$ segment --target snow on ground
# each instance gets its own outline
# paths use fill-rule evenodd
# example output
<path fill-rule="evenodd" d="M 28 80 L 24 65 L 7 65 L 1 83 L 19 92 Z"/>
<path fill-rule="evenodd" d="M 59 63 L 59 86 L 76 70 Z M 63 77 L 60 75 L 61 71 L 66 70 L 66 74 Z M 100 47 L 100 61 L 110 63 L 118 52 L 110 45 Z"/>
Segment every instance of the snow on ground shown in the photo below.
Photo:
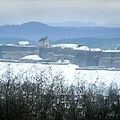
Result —
<path fill-rule="evenodd" d="M 91 48 L 90 51 L 103 51 L 99 48 Z"/>
<path fill-rule="evenodd" d="M 103 52 L 120 52 L 120 50 L 103 50 Z"/>
<path fill-rule="evenodd" d="M 89 51 L 89 48 L 86 46 L 82 46 L 78 47 L 78 44 L 58 44 L 56 45 L 51 46 L 54 47 L 61 47 L 62 49 L 67 48 L 69 48 L 75 50 L 80 50 Z"/>
<path fill-rule="evenodd" d="M 115 82 L 119 84 L 117 85 L 120 85 L 120 71 L 115 71 L 101 70 L 79 70 L 78 73 L 78 79 L 79 77 L 82 81 L 82 79 L 88 82 L 89 83 L 99 84 L 100 83 L 105 83 L 108 87 L 111 83 Z"/>
<path fill-rule="evenodd" d="M 89 51 L 101 51 L 101 49 L 97 48 L 91 48 L 91 49 L 87 46 L 80 46 L 77 44 L 59 44 L 55 45 L 52 45 L 52 47 L 59 47 L 63 49 L 65 48 L 69 48 L 74 50 L 78 50 Z"/>
<path fill-rule="evenodd" d="M 110 86 L 111 83 L 117 83 L 118 86 L 120 86 L 120 71 L 116 71 L 102 70 L 77 70 L 75 69 L 79 67 L 77 65 L 69 64 L 65 65 L 49 64 L 51 65 L 46 64 L 42 64 L 38 63 L 35 64 L 31 63 L 14 63 L 0 62 L 0 78 L 4 76 L 2 75 L 5 74 L 8 69 L 10 69 L 14 75 L 19 75 L 19 77 L 23 80 L 25 76 L 26 79 L 26 76 L 34 79 L 35 75 L 40 75 L 44 70 L 44 77 L 48 79 L 48 81 L 53 79 L 51 78 L 54 77 L 56 75 L 63 75 L 61 76 L 65 77 L 65 84 L 71 85 L 72 84 L 76 84 L 76 82 L 81 81 L 85 81 L 88 85 L 93 83 L 94 84 L 98 85 L 103 84 L 107 85 L 105 86 Z M 34 82 L 33 80 L 32 82 Z"/>
<path fill-rule="evenodd" d="M 42 60 L 42 58 L 41 58 L 37 55 L 30 55 L 26 56 L 20 59 L 24 60 L 22 59 L 33 60 Z"/>
<path fill-rule="evenodd" d="M 75 70 L 78 66 L 76 65 L 70 65 L 72 64 L 64 65 L 59 65 L 55 64 L 55 65 L 42 64 L 36 63 L 37 64 L 29 63 L 14 63 L 0 62 L 0 76 L 1 78 L 2 74 L 6 73 L 6 71 L 10 69 L 13 73 L 15 75 L 23 77 L 27 77 L 26 76 L 31 78 L 32 77 L 36 75 L 34 74 L 40 74 L 41 71 L 45 71 L 45 76 L 51 79 L 50 76 L 51 73 L 53 77 L 54 76 L 59 74 L 61 74 L 66 77 L 65 78 L 67 81 L 68 79 L 70 83 L 71 82 L 74 76 Z"/>
<path fill-rule="evenodd" d="M 29 45 L 30 44 L 29 41 L 19 41 L 18 44 L 21 45 Z"/>

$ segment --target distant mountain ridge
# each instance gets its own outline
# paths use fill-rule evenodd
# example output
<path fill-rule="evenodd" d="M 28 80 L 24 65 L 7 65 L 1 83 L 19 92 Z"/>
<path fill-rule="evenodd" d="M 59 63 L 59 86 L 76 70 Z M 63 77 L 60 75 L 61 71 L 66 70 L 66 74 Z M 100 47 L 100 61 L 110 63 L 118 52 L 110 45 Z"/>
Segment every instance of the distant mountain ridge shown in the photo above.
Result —
<path fill-rule="evenodd" d="M 90 22 L 86 22 L 72 21 L 68 21 L 64 22 L 52 23 L 49 23 L 49 25 L 55 26 L 59 26 L 64 27 L 62 26 L 66 27 L 64 26 L 69 27 L 91 27 L 100 26 L 98 24 Z"/>
<path fill-rule="evenodd" d="M 88 37 L 105 38 L 116 37 L 120 37 L 120 28 L 116 28 L 100 27 L 68 27 L 55 27 L 47 25 L 42 23 L 36 22 L 30 22 L 19 25 L 8 25 L 0 26 L 0 37 L 7 37 L 18 38 L 22 38 L 29 39 L 34 41 L 39 39 L 47 35 L 50 39 L 54 40 L 74 38 Z"/>
<path fill-rule="evenodd" d="M 13 38 L 22 39 L 27 39 L 32 41 L 34 42 L 38 41 L 41 37 L 49 36 L 47 37 L 53 42 L 62 40 L 66 39 L 68 40 L 67 43 L 70 39 L 70 41 L 73 41 L 74 38 L 78 38 L 77 40 L 78 42 L 79 38 L 96 38 L 100 40 L 99 38 L 103 38 L 105 41 L 105 38 L 112 38 L 113 41 L 115 37 L 116 38 L 119 39 L 120 37 L 120 28 L 118 27 L 105 27 L 93 26 L 73 27 L 68 27 L 62 26 L 64 27 L 56 26 L 52 26 L 48 25 L 38 22 L 29 22 L 19 25 L 6 25 L 0 26 L 0 39 L 0 43 L 2 43 L 2 40 L 7 40 L 12 38 L 12 42 L 14 41 Z M 91 41 L 93 40 L 89 39 L 87 39 Z M 113 42 L 112 42 L 110 43 L 115 43 Z"/>
<path fill-rule="evenodd" d="M 119 28 L 120 27 L 120 23 L 98 23 L 92 22 L 78 21 L 67 21 L 63 22 L 59 22 L 55 23 L 56 22 L 52 23 L 52 22 L 47 24 L 54 26 L 59 26 L 64 27 L 62 26 L 71 27 L 115 27 Z"/>

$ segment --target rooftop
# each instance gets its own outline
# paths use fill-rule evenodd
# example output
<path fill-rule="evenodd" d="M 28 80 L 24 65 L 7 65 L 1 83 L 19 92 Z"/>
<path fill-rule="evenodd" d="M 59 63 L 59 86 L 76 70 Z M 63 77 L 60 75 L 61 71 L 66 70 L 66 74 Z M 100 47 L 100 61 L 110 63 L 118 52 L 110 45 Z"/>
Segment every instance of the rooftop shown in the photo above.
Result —
<path fill-rule="evenodd" d="M 45 41 L 47 39 L 47 35 L 45 38 L 42 38 L 38 41 L 40 42 L 41 41 Z"/>

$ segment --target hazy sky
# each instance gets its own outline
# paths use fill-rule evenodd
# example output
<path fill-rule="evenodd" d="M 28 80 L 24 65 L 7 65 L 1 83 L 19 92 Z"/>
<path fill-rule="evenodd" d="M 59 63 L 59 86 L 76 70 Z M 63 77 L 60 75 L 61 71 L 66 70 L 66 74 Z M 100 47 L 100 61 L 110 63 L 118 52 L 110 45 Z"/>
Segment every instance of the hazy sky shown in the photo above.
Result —
<path fill-rule="evenodd" d="M 46 23 L 53 22 L 61 22 L 70 21 L 91 22 L 99 24 L 119 24 L 120 22 L 120 0 L 0 0 L 0 25 L 5 24 L 12 24 L 21 23 L 29 21 L 38 21 Z"/>

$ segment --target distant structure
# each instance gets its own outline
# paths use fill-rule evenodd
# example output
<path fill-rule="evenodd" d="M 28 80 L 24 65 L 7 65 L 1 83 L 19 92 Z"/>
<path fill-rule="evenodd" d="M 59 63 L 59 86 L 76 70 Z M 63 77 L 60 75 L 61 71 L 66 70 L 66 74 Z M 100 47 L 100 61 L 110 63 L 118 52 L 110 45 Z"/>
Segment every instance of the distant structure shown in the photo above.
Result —
<path fill-rule="evenodd" d="M 84 46 L 79 44 L 62 44 L 50 45 L 50 42 L 47 36 L 43 38 L 42 38 L 39 40 L 37 45 L 32 44 L 31 45 L 29 41 L 25 40 L 18 41 L 17 45 L 15 44 L 8 44 L 4 45 L 0 44 L 0 61 L 3 60 L 17 60 L 20 62 L 41 62 L 45 64 L 48 62 L 53 62 L 59 64 L 68 64 L 70 60 L 70 63 L 75 64 L 81 67 L 91 66 L 91 67 L 95 66 L 111 68 L 120 68 L 120 50 L 119 45 L 116 49 L 108 50 L 104 50 L 97 48 L 89 48 L 88 46 Z"/>
<path fill-rule="evenodd" d="M 120 50 L 102 50 L 102 55 L 100 60 L 100 64 L 101 66 L 112 67 L 118 68 L 119 67 L 120 69 Z"/>
<path fill-rule="evenodd" d="M 49 48 L 50 46 L 50 45 L 47 35 L 45 38 L 41 38 L 38 42 L 38 46 L 41 48 Z"/>
<path fill-rule="evenodd" d="M 21 45 L 30 45 L 30 42 L 28 41 L 18 41 L 18 43 L 16 44 Z"/>

